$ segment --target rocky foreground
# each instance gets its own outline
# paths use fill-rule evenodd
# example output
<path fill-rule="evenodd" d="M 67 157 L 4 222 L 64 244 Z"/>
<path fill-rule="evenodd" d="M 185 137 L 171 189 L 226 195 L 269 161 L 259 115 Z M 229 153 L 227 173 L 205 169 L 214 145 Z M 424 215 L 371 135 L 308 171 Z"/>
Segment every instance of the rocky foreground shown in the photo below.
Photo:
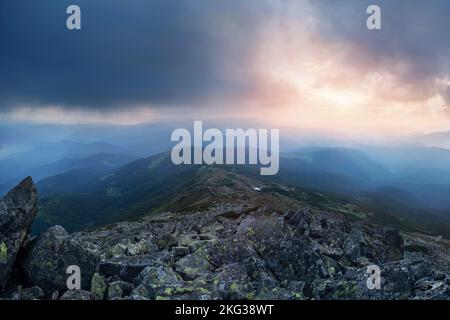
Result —
<path fill-rule="evenodd" d="M 28 178 L 9 193 L 0 203 L 0 297 L 7 299 L 44 299 L 81 300 L 124 299 L 136 300 L 155 299 L 450 299 L 450 243 L 444 239 L 418 234 L 406 234 L 394 229 L 375 225 L 365 220 L 349 219 L 341 214 L 319 211 L 304 207 L 286 212 L 279 212 L 267 206 L 255 205 L 251 201 L 229 204 L 216 204 L 206 211 L 161 214 L 138 221 L 120 223 L 90 232 L 69 234 L 60 226 L 54 226 L 35 238 L 29 238 L 29 231 L 37 210 L 36 206 L 37 196 L 32 180 Z M 72 265 L 80 266 L 81 273 L 81 290 L 67 290 L 67 268 Z M 376 264 L 381 268 L 381 290 L 367 288 L 367 266 Z"/>

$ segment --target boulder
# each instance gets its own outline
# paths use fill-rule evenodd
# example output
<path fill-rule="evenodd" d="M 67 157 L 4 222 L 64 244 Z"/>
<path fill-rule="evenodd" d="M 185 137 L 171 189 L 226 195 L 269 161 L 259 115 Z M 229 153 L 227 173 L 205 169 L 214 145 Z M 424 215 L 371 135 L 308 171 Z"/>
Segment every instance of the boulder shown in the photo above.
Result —
<path fill-rule="evenodd" d="M 433 276 L 426 277 L 416 282 L 412 299 L 427 300 L 450 300 L 450 276 L 445 274 L 442 274 Z"/>
<path fill-rule="evenodd" d="M 21 299 L 24 300 L 37 300 L 42 299 L 45 297 L 45 293 L 44 292 L 40 287 L 36 286 L 33 286 L 35 287 L 23 289 Z"/>
<path fill-rule="evenodd" d="M 108 284 L 105 278 L 98 273 L 95 273 L 92 278 L 91 283 L 91 299 L 94 300 L 104 300 L 105 298 L 106 292 L 108 288 Z"/>
<path fill-rule="evenodd" d="M 186 256 L 182 258 L 176 262 L 176 271 L 186 280 L 192 280 L 199 276 L 204 276 L 209 274 L 213 269 L 214 271 L 214 266 L 208 261 L 208 257 L 206 253 L 203 249 L 198 249 L 193 253 Z"/>
<path fill-rule="evenodd" d="M 67 278 L 71 275 L 67 273 L 67 268 L 72 265 L 80 266 L 81 276 L 81 288 L 84 290 L 90 290 L 92 277 L 95 272 L 100 261 L 100 257 L 90 251 L 70 237 L 64 228 L 60 226 L 54 226 L 49 229 L 32 241 L 26 251 L 22 265 L 23 272 L 29 282 L 42 288 L 48 295 L 57 290 L 61 292 L 67 291 Z"/>
<path fill-rule="evenodd" d="M 155 299 L 156 295 L 162 295 L 167 288 L 178 287 L 182 287 L 184 283 L 180 276 L 170 267 L 160 262 L 156 262 L 148 267 L 146 267 L 136 279 L 135 282 L 136 287 L 133 291 L 132 295 L 139 295 L 149 299 Z"/>
<path fill-rule="evenodd" d="M 32 223 L 37 213 L 37 193 L 31 177 L 28 177 L 8 193 L 0 202 L 0 292 L 6 289 L 11 277 L 12 268 L 16 260 L 17 256 L 27 237 L 31 228 Z"/>
<path fill-rule="evenodd" d="M 108 300 L 120 299 L 129 294 L 132 290 L 132 284 L 129 283 L 124 281 L 116 281 L 109 283 L 107 291 L 107 296 L 106 296 Z"/>
<path fill-rule="evenodd" d="M 136 277 L 143 271 L 145 267 L 151 265 L 154 260 L 154 257 L 147 255 L 142 255 L 140 256 L 130 256 L 118 257 L 107 260 L 100 263 L 99 268 L 101 274 L 107 277 L 119 276 L 121 280 L 129 282 L 133 282 Z"/>
<path fill-rule="evenodd" d="M 330 279 L 317 279 L 312 283 L 313 298 L 317 299 L 334 300 L 399 300 L 408 298 L 413 287 L 413 280 L 411 277 L 411 273 L 407 265 L 403 262 L 392 262 L 380 265 L 381 273 L 381 289 L 370 289 L 367 285 L 368 276 L 367 268 L 349 269 L 344 275 Z"/>

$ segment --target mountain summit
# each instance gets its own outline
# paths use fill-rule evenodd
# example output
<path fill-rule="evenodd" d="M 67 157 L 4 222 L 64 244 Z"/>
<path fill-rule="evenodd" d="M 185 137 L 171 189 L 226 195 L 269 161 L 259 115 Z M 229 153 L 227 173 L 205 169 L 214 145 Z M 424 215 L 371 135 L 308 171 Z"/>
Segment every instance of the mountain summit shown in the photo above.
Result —
<path fill-rule="evenodd" d="M 374 224 L 348 207 L 347 213 L 321 209 L 312 205 L 312 198 L 321 194 L 303 192 L 277 184 L 255 185 L 251 177 L 228 172 L 220 169 L 198 167 L 196 173 L 202 177 L 202 184 L 192 185 L 190 194 L 173 194 L 173 204 L 179 204 L 179 211 L 156 211 L 152 215 L 99 228 L 88 232 L 68 233 L 60 226 L 53 226 L 30 241 L 24 241 L 36 209 L 36 192 L 31 179 L 27 179 L 9 193 L 2 202 L 2 228 L 9 233 L 2 232 L 2 256 L 8 267 L 1 277 L 1 296 L 11 299 L 115 299 L 143 300 L 148 299 L 449 299 L 450 263 L 449 242 L 442 239 L 421 234 L 400 232 L 393 228 Z M 67 267 L 77 265 L 82 272 L 81 290 L 66 290 Z M 367 286 L 368 266 L 377 265 L 381 271 L 381 290 L 372 290 Z"/>

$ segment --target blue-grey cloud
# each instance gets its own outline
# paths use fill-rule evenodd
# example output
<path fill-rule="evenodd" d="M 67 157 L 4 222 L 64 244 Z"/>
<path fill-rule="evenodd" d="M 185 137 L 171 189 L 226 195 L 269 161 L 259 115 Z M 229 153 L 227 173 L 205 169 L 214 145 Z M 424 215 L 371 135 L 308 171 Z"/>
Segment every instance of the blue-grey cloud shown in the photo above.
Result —
<path fill-rule="evenodd" d="M 281 6 L 298 1 L 309 2 L 316 10 L 319 28 L 314 34 L 319 37 L 347 45 L 346 53 L 349 63 L 363 67 L 392 69 L 406 82 L 410 82 L 416 92 L 429 90 L 434 77 L 449 75 L 450 41 L 448 37 L 450 2 L 446 0 L 394 0 L 349 0 L 345 1 L 325 0 L 188 0 L 78 0 L 74 1 L 60 0 L 0 0 L 0 111 L 22 106 L 53 106 L 102 110 L 129 107 L 140 105 L 167 106 L 198 105 L 211 99 L 235 97 L 252 90 L 257 84 L 252 58 L 261 41 L 272 41 L 262 38 L 265 25 Z M 383 30 L 371 32 L 365 28 L 365 10 L 369 4 L 378 4 L 382 7 Z M 82 31 L 67 31 L 66 26 L 66 7 L 75 3 L 82 8 Z M 307 13 L 299 12 L 297 16 L 300 20 Z M 398 68 L 399 62 L 408 67 Z"/>
<path fill-rule="evenodd" d="M 54 106 L 102 109 L 146 104 L 155 105 L 177 105 L 196 102 L 211 96 L 228 97 L 249 89 L 252 84 L 249 59 L 253 41 L 258 38 L 259 26 L 262 21 L 260 14 L 265 5 L 256 1 L 221 1 L 199 0 L 184 1 L 168 0 L 95 0 L 60 1 L 48 0 L 33 1 L 19 0 L 0 0 L 0 108 L 9 108 L 20 105 L 31 106 Z M 70 31 L 66 29 L 66 7 L 74 2 L 82 8 L 82 31 Z"/>

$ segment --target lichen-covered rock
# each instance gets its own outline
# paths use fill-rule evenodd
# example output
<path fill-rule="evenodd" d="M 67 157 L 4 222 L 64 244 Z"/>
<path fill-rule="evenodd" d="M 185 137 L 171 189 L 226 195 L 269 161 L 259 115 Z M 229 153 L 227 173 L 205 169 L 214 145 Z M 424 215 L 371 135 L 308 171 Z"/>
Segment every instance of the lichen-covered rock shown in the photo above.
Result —
<path fill-rule="evenodd" d="M 450 276 L 445 274 L 440 274 L 438 275 L 432 276 L 421 279 L 415 283 L 412 299 L 421 300 L 450 300 Z"/>
<path fill-rule="evenodd" d="M 23 289 L 21 299 L 24 300 L 37 300 L 42 299 L 45 297 L 45 293 L 40 287 L 36 286 L 32 287 Z"/>
<path fill-rule="evenodd" d="M 92 245 L 109 249 L 120 243 L 142 243 L 147 236 L 147 243 L 157 243 L 158 249 L 146 254 L 131 256 L 126 252 L 101 262 L 100 273 L 112 281 L 124 280 L 124 275 L 129 274 L 134 284 L 133 290 L 128 297 L 142 297 L 146 299 L 377 299 L 399 299 L 419 297 L 441 298 L 447 294 L 441 281 L 434 277 L 440 272 L 448 275 L 448 255 L 445 242 L 432 238 L 422 239 L 419 245 L 428 247 L 426 251 L 410 252 L 420 237 L 401 234 L 395 229 L 378 226 L 366 221 L 348 219 L 341 214 L 309 210 L 305 208 L 283 214 L 264 208 L 256 209 L 249 214 L 243 214 L 241 210 L 227 208 L 195 213 L 186 213 L 176 216 L 164 215 L 164 219 L 150 218 L 140 222 L 125 222 L 107 230 L 114 235 L 120 233 L 121 240 L 113 243 L 108 247 L 109 238 L 99 237 L 106 231 L 96 232 L 75 236 L 80 241 L 88 241 Z M 371 290 L 367 288 L 367 265 L 378 264 L 382 273 L 382 290 Z M 420 279 L 433 275 L 433 279 L 422 282 L 429 285 L 417 284 Z M 424 287 L 433 289 L 428 294 L 419 294 Z M 405 251 L 405 236 L 408 240 L 409 251 Z M 237 211 L 241 214 L 222 214 Z M 436 241 L 434 246 L 429 245 Z"/>
<path fill-rule="evenodd" d="M 120 299 L 127 295 L 131 292 L 132 288 L 132 284 L 129 283 L 124 281 L 115 281 L 110 283 L 109 284 L 107 290 L 107 294 L 106 296 L 108 300 Z"/>
<path fill-rule="evenodd" d="M 168 292 L 169 288 L 179 288 L 184 286 L 184 282 L 180 275 L 175 272 L 171 267 L 164 264 L 160 262 L 156 262 L 150 266 L 146 267 L 135 281 L 136 287 L 132 294 L 144 296 L 150 299 L 154 299 L 157 294 L 161 296 Z"/>
<path fill-rule="evenodd" d="M 133 291 L 132 292 L 131 297 L 142 297 L 147 300 L 154 300 L 156 299 L 156 295 L 154 290 L 150 284 L 148 283 L 144 283 L 135 287 Z"/>
<path fill-rule="evenodd" d="M 108 284 L 105 278 L 98 273 L 95 273 L 92 278 L 91 283 L 91 299 L 94 300 L 104 300 L 105 298 L 108 287 Z"/>
<path fill-rule="evenodd" d="M 23 271 L 26 277 L 29 282 L 42 288 L 48 295 L 56 290 L 63 292 L 67 289 L 67 278 L 71 275 L 66 273 L 68 267 L 74 265 L 79 266 L 81 273 L 81 288 L 84 290 L 90 290 L 92 276 L 96 271 L 100 259 L 97 255 L 88 250 L 81 244 L 72 239 L 64 229 L 60 226 L 56 226 L 49 229 L 32 241 L 26 251 L 22 266 Z"/>
<path fill-rule="evenodd" d="M 382 270 L 381 277 L 381 282 L 380 289 L 374 289 L 368 286 L 367 282 L 369 275 L 366 268 L 354 269 L 349 269 L 349 271 L 341 276 L 331 279 L 324 279 L 316 280 L 313 284 L 313 296 L 317 299 L 327 299 L 337 300 L 341 299 L 345 300 L 362 299 L 366 300 L 370 299 L 377 300 L 396 300 L 408 298 L 414 286 L 414 281 L 406 265 L 401 262 L 394 262 L 381 265 L 380 268 Z"/>
<path fill-rule="evenodd" d="M 45 294 L 43 290 L 39 287 L 35 286 L 30 288 L 22 288 L 22 286 L 18 286 L 17 290 L 14 290 L 10 298 L 12 300 L 37 300 L 45 298 Z"/>
<path fill-rule="evenodd" d="M 252 300 L 255 296 L 255 288 L 249 275 L 246 268 L 242 265 L 234 263 L 236 264 L 225 265 L 222 268 L 216 271 L 218 272 L 214 275 L 212 282 L 217 288 L 221 295 L 223 299 L 230 300 L 245 300 L 243 299 Z"/>
<path fill-rule="evenodd" d="M 32 223 L 37 213 L 37 193 L 31 177 L 28 177 L 6 195 L 0 202 L 0 292 L 5 290 L 10 280 L 11 270 L 16 260 L 18 254 L 26 239 L 31 228 Z"/>
<path fill-rule="evenodd" d="M 199 248 L 195 252 L 184 257 L 177 262 L 176 262 L 175 266 L 176 271 L 181 275 L 183 279 L 188 280 L 192 280 L 200 276 L 204 276 L 211 272 L 215 267 L 209 262 L 207 254 L 203 249 Z"/>
<path fill-rule="evenodd" d="M 141 255 L 139 256 L 129 256 L 115 257 L 111 259 L 104 261 L 100 263 L 99 268 L 100 272 L 107 277 L 117 277 L 124 281 L 133 282 L 138 275 L 148 266 L 154 262 L 154 257 L 147 255 Z"/>
<path fill-rule="evenodd" d="M 89 291 L 81 290 L 67 290 L 69 291 L 64 292 L 62 296 L 61 295 L 60 300 L 90 300 L 90 293 Z"/>
<path fill-rule="evenodd" d="M 180 246 L 175 246 L 177 247 L 173 247 L 172 250 L 175 257 L 182 257 L 190 253 L 190 249 L 188 247 Z"/>
<path fill-rule="evenodd" d="M 395 229 L 375 224 L 364 218 L 350 218 L 343 213 L 329 212 L 313 207 L 302 207 L 297 202 L 288 209 L 301 207 L 297 210 L 286 210 L 254 203 L 248 199 L 235 202 L 229 199 L 224 203 L 218 203 L 201 211 L 156 214 L 136 221 L 127 221 L 88 232 L 69 234 L 61 227 L 52 227 L 35 239 L 22 244 L 21 260 L 16 262 L 25 278 L 16 277 L 14 285 L 37 286 L 45 291 L 34 288 L 5 292 L 4 297 L 21 299 L 26 291 L 29 297 L 58 299 L 58 295 L 51 292 L 64 292 L 60 299 L 162 300 L 257 299 L 450 299 L 449 281 L 450 277 L 450 246 L 447 240 L 418 233 L 401 233 Z M 67 269 L 68 265 L 78 265 L 81 270 L 82 290 L 66 291 Z M 370 289 L 367 285 L 367 267 L 371 265 L 378 265 L 381 271 L 381 289 Z M 0 244 L 0 257 L 9 256 L 9 246 Z"/>
<path fill-rule="evenodd" d="M 128 297 L 127 296 L 127 300 L 140 300 L 138 301 L 145 300 L 151 300 L 143 296 L 137 295 L 132 295 Z"/>

